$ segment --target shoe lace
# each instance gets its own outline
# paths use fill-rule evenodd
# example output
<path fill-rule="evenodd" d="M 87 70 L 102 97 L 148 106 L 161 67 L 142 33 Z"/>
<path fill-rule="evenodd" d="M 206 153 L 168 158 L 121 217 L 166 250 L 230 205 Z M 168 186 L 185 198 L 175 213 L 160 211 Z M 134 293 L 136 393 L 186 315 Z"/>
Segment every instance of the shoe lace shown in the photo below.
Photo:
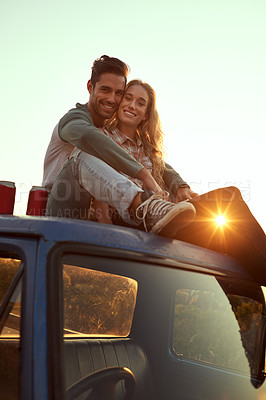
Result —
<path fill-rule="evenodd" d="M 158 194 L 155 194 L 145 201 L 137 208 L 136 213 L 136 217 L 144 222 L 143 223 L 143 224 L 146 231 L 148 231 L 145 218 L 147 215 L 149 210 L 150 215 L 151 214 L 156 215 L 160 215 L 165 208 L 168 208 L 171 203 L 168 201 L 164 200 L 164 198 L 169 198 L 169 194 L 167 191 L 163 191 Z"/>

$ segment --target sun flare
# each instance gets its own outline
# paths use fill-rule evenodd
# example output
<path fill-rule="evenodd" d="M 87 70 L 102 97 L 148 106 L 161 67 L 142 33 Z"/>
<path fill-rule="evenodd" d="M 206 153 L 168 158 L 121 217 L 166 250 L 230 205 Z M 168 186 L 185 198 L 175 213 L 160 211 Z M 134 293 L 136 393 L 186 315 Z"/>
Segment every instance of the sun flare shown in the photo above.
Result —
<path fill-rule="evenodd" d="M 224 216 L 222 215 L 218 215 L 215 220 L 216 222 L 219 226 L 223 226 L 226 222 L 226 220 Z"/>

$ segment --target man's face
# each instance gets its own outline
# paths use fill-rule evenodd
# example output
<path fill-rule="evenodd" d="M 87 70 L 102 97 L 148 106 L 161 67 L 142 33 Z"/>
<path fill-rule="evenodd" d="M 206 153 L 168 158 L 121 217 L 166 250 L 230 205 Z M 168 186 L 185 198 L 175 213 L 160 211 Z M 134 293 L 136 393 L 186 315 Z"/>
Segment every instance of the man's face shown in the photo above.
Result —
<path fill-rule="evenodd" d="M 117 109 L 122 99 L 124 93 L 125 85 L 125 79 L 123 76 L 119 76 L 112 73 L 105 73 L 100 76 L 100 80 L 96 82 L 94 88 L 89 80 L 88 85 L 88 90 L 90 94 L 90 99 L 88 104 L 88 108 L 92 115 L 93 120 L 96 126 L 102 126 L 105 119 L 111 118 Z"/>

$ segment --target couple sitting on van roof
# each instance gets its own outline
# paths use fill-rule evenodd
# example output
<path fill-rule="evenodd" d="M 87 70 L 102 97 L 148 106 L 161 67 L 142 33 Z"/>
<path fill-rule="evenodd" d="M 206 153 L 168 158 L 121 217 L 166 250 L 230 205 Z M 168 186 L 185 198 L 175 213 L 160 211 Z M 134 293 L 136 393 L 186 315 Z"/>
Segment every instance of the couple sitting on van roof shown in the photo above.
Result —
<path fill-rule="evenodd" d="M 155 92 L 149 85 L 138 80 L 133 80 L 126 85 L 128 67 L 121 60 L 104 56 L 94 61 L 91 77 L 87 85 L 90 95 L 89 102 L 84 105 L 78 104 L 64 116 L 54 130 L 45 158 L 43 184 L 50 192 L 47 207 L 47 215 L 59 216 L 72 216 L 71 212 L 83 196 L 85 200 L 85 208 L 94 210 L 93 217 L 100 222 L 127 225 L 172 238 L 178 238 L 242 258 L 243 252 L 251 258 L 262 256 L 265 265 L 265 250 L 261 252 L 261 245 L 265 247 L 265 235 L 245 204 L 238 189 L 233 187 L 217 190 L 198 197 L 177 172 L 163 161 L 162 152 L 162 133 L 155 101 Z M 219 211 L 226 214 L 232 221 L 229 229 L 223 229 L 223 241 L 213 222 Z M 93 201 L 92 207 L 88 207 L 91 197 Z"/>

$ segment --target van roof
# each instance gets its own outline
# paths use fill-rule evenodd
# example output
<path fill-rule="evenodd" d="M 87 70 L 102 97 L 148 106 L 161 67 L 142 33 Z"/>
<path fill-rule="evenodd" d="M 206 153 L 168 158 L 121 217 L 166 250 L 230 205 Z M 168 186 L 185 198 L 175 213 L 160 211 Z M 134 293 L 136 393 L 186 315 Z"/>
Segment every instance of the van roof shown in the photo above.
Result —
<path fill-rule="evenodd" d="M 245 279 L 247 278 L 252 279 L 237 260 L 229 256 L 207 249 L 177 240 L 168 239 L 161 236 L 151 234 L 138 230 L 112 225 L 101 224 L 96 222 L 77 220 L 65 218 L 45 217 L 0 215 L 0 235 L 16 237 L 33 237 L 42 238 L 47 241 L 51 241 L 57 243 L 71 242 L 85 244 L 92 246 L 100 246 L 109 249 L 116 250 L 121 252 L 141 255 L 142 260 L 146 262 L 152 260 L 165 265 L 174 267 L 176 263 L 181 263 L 194 269 L 203 270 L 221 275 L 236 275 L 241 278 Z"/>

